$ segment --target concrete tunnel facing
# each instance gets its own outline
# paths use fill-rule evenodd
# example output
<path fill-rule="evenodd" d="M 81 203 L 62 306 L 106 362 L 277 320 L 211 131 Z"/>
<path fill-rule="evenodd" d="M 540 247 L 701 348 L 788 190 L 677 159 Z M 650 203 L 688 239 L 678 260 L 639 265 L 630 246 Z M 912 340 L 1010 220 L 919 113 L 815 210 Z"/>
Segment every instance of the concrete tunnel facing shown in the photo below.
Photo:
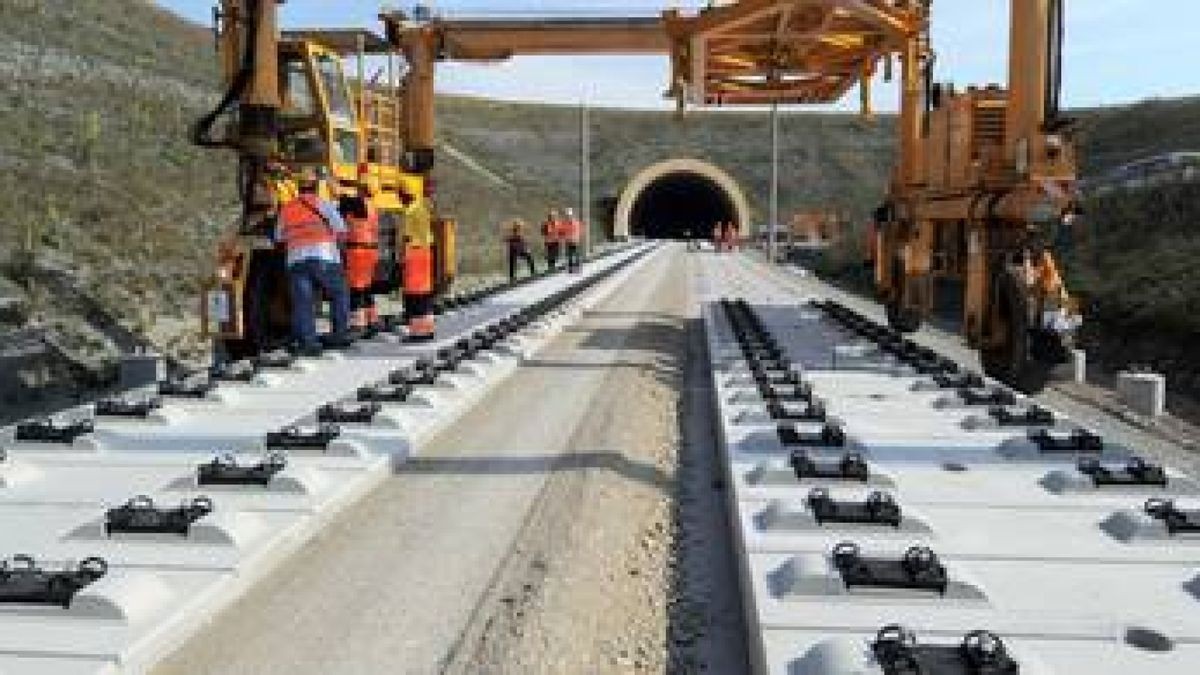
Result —
<path fill-rule="evenodd" d="M 683 239 L 691 233 L 704 237 L 710 236 L 714 223 L 735 222 L 743 234 L 747 233 L 749 222 L 749 210 L 743 191 L 730 176 L 714 165 L 694 159 L 673 159 L 650 166 L 637 174 L 622 191 L 614 216 L 614 235 L 620 238 L 635 236 L 657 239 Z"/>

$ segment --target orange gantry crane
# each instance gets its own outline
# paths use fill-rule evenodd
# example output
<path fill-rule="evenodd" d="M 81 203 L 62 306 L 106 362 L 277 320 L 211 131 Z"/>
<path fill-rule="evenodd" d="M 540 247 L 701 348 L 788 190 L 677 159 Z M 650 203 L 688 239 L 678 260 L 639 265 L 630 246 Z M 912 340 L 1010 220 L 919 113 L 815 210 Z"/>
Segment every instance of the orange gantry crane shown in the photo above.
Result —
<path fill-rule="evenodd" d="M 864 114 L 871 114 L 872 82 L 881 70 L 888 80 L 898 67 L 900 84 L 899 156 L 884 203 L 877 211 L 872 237 L 876 284 L 894 329 L 913 331 L 934 311 L 935 282 L 954 279 L 962 290 L 963 331 L 969 344 L 979 350 L 984 371 L 1025 391 L 1041 389 L 1054 365 L 1065 361 L 1079 317 L 1046 244 L 1046 233 L 1074 209 L 1075 163 L 1070 127 L 1059 111 L 1064 0 L 1012 0 L 1009 87 L 989 86 L 958 91 L 934 83 L 930 0 L 736 0 L 688 14 L 673 9 L 651 18 L 468 19 L 412 18 L 398 11 L 381 14 L 386 37 L 376 50 L 402 56 L 405 72 L 401 86 L 390 89 L 398 119 L 387 135 L 395 138 L 396 161 L 380 168 L 398 185 L 408 176 L 424 177 L 435 161 L 434 73 L 438 61 L 497 61 L 520 55 L 602 53 L 661 53 L 670 57 L 671 77 L 666 93 L 684 109 L 686 105 L 833 104 L 858 86 Z M 226 37 L 226 71 L 235 86 L 256 61 L 240 99 L 238 146 L 248 186 L 265 160 L 277 129 L 270 121 L 288 107 L 274 33 L 273 0 L 222 0 L 225 16 L 270 14 L 272 25 L 243 23 L 242 35 L 260 35 L 256 41 Z M 316 32 L 300 43 L 332 49 L 329 33 Z M 263 211 L 246 188 L 247 217 Z M 322 75 L 313 63 L 305 75 L 320 86 Z M 323 138 L 329 146 L 337 133 L 327 128 Z"/>
<path fill-rule="evenodd" d="M 959 91 L 934 82 L 934 58 L 929 35 L 931 4 L 928 0 L 742 0 L 685 17 L 669 11 L 664 17 L 672 45 L 673 71 L 672 91 L 680 100 L 703 104 L 826 103 L 841 99 L 857 82 L 864 112 L 870 114 L 871 80 L 880 68 L 889 76 L 898 61 L 900 82 L 899 153 L 885 202 L 876 212 L 872 252 L 877 290 L 886 307 L 890 325 L 911 333 L 934 311 L 935 283 L 950 279 L 962 290 L 962 330 L 987 373 L 1028 393 L 1042 389 L 1055 366 L 1066 361 L 1080 317 L 1047 244 L 1054 229 L 1075 209 L 1076 164 L 1070 123 L 1060 111 L 1064 0 L 1011 0 L 1008 88 L 992 85 Z"/>

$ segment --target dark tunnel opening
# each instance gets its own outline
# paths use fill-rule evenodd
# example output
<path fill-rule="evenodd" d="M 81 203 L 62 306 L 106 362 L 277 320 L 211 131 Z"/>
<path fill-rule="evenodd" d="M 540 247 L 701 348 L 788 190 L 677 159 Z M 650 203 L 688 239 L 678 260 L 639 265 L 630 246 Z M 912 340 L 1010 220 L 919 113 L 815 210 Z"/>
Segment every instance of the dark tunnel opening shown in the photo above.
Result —
<path fill-rule="evenodd" d="M 737 213 L 732 196 L 714 180 L 696 173 L 677 172 L 662 175 L 651 182 L 635 197 L 629 218 L 630 233 L 636 236 L 657 239 L 684 239 L 690 236 L 710 237 L 715 223 L 737 221 Z"/>

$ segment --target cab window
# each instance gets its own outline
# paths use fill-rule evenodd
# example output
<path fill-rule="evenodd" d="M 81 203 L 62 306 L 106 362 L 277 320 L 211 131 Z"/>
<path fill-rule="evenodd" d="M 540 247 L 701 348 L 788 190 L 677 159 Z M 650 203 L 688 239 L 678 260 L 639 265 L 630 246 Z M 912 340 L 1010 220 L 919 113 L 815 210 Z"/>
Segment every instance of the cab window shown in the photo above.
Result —
<path fill-rule="evenodd" d="M 287 114 L 298 116 L 312 116 L 316 114 L 316 106 L 315 99 L 306 70 L 304 62 L 300 60 L 288 60 L 284 66 L 287 94 Z"/>
<path fill-rule="evenodd" d="M 341 122 L 352 123 L 354 119 L 353 109 L 346 83 L 343 77 L 339 62 L 333 56 L 321 54 L 316 56 L 317 73 L 327 98 L 331 117 Z"/>

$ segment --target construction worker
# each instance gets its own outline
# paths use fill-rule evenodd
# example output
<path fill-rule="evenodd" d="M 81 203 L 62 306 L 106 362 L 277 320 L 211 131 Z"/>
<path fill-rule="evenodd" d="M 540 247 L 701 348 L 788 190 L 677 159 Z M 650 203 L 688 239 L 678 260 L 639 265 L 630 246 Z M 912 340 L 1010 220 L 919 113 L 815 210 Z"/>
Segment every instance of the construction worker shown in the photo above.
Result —
<path fill-rule="evenodd" d="M 530 277 L 535 274 L 535 266 L 533 258 L 529 251 L 524 235 L 525 223 L 519 219 L 512 219 L 505 225 L 505 242 L 507 247 L 509 274 L 510 281 L 515 280 L 517 263 L 518 259 L 524 259 L 528 265 Z"/>
<path fill-rule="evenodd" d="M 722 229 L 722 235 L 724 250 L 732 252 L 736 250 L 737 244 L 737 228 L 734 222 L 731 221 L 723 224 Z"/>
<path fill-rule="evenodd" d="M 426 341 L 435 338 L 436 324 L 433 309 L 434 284 L 433 229 L 433 217 L 426 199 L 421 199 L 402 193 L 401 200 L 406 207 L 403 244 L 403 287 L 404 305 L 408 328 L 407 339 L 411 341 Z"/>
<path fill-rule="evenodd" d="M 340 208 L 348 229 L 345 241 L 345 267 L 350 296 L 350 324 L 352 329 L 364 336 L 373 335 L 381 329 L 372 289 L 379 260 L 379 215 L 372 202 L 373 190 L 366 175 L 360 174 L 356 196 L 342 199 Z"/>
<path fill-rule="evenodd" d="M 320 197 L 320 180 L 314 170 L 307 170 L 299 177 L 299 194 L 283 203 L 279 211 L 275 234 L 276 241 L 286 247 L 286 262 L 291 291 L 292 309 L 292 335 L 299 353 L 310 356 L 319 355 L 323 346 L 316 333 L 315 306 L 319 299 L 318 293 L 323 292 L 331 304 L 332 333 L 325 341 L 326 346 L 337 347 L 346 346 L 351 342 L 348 332 L 349 298 L 338 242 L 346 236 L 347 226 L 335 206 Z"/>
<path fill-rule="evenodd" d="M 545 244 L 547 266 L 550 271 L 557 270 L 557 264 L 561 249 L 562 241 L 560 236 L 562 227 L 559 214 L 556 210 L 550 210 L 548 215 L 542 226 L 542 232 Z"/>
<path fill-rule="evenodd" d="M 724 224 L 718 221 L 714 224 L 712 232 L 712 242 L 714 247 L 714 251 L 718 253 L 722 251 L 723 243 Z"/>
<path fill-rule="evenodd" d="M 578 273 L 582 271 L 581 248 L 583 229 L 584 225 L 571 208 L 566 208 L 565 212 L 563 232 L 563 238 L 567 251 L 567 267 L 569 272 Z"/>

